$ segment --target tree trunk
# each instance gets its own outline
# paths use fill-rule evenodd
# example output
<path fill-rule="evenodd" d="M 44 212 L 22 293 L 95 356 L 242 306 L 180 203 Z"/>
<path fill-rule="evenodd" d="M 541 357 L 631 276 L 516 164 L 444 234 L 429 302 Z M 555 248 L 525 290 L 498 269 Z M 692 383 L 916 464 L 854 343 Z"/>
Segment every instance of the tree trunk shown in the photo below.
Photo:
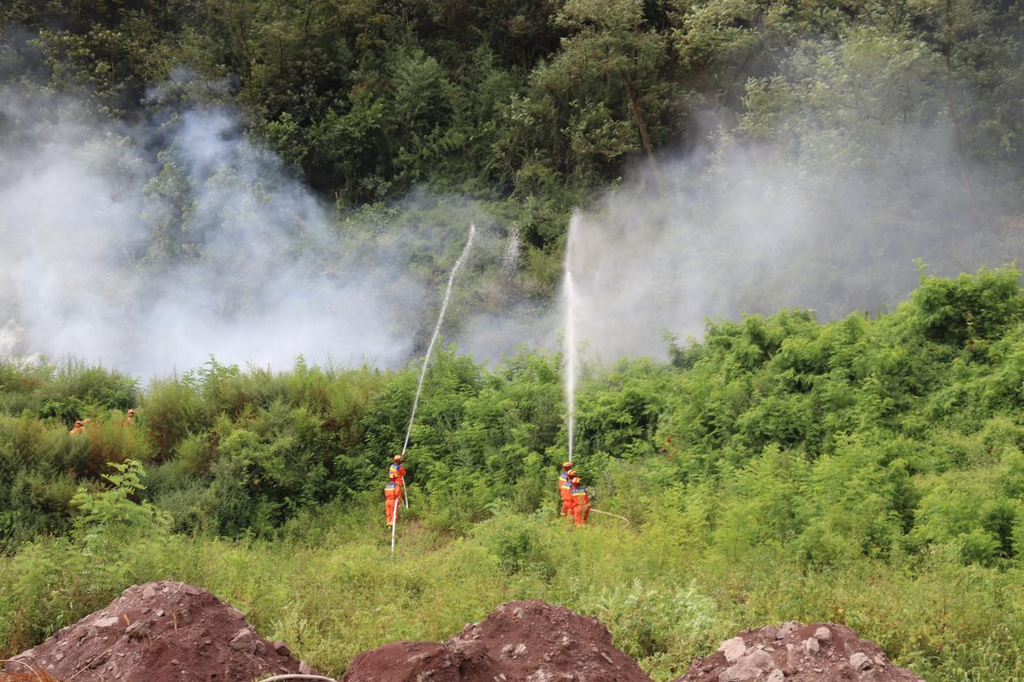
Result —
<path fill-rule="evenodd" d="M 658 175 L 660 171 L 653 153 L 653 149 L 649 139 L 645 118 L 642 110 L 638 102 L 638 98 L 636 89 L 632 82 L 626 77 L 625 81 L 632 114 L 640 135 L 642 144 L 651 167 L 655 174 Z"/>

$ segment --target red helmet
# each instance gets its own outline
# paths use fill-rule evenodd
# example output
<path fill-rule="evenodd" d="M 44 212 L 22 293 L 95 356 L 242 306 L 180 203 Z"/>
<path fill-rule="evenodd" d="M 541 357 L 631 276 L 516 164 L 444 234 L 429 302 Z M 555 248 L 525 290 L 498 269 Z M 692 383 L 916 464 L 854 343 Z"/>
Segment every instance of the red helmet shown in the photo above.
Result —
<path fill-rule="evenodd" d="M 562 465 L 562 469 L 566 471 L 572 469 L 573 465 L 574 464 L 570 461 L 564 461 Z"/>
<path fill-rule="evenodd" d="M 403 456 L 400 454 L 394 456 L 393 461 L 397 463 L 403 461 Z"/>
<path fill-rule="evenodd" d="M 579 486 L 582 482 L 581 478 L 577 477 L 573 477 L 571 482 L 575 485 Z"/>
<path fill-rule="evenodd" d="M 568 477 L 572 479 L 577 476 L 578 472 L 574 469 L 570 469 L 567 473 Z"/>

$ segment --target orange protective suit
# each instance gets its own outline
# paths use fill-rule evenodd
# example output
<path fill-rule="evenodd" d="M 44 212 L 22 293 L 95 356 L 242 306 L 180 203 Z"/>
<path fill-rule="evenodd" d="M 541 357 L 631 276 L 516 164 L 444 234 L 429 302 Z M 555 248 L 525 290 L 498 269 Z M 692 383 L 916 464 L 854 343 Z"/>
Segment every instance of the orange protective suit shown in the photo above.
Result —
<path fill-rule="evenodd" d="M 572 487 L 571 483 L 566 472 L 563 471 L 560 476 L 559 483 L 559 491 L 562 502 L 561 513 L 563 517 L 571 515 L 573 506 Z"/>
<path fill-rule="evenodd" d="M 387 483 L 384 488 L 385 502 L 385 512 L 387 524 L 389 527 L 393 525 L 397 517 L 398 510 L 400 507 L 401 491 L 396 482 L 393 480 Z"/>
<path fill-rule="evenodd" d="M 589 521 L 590 502 L 590 498 L 586 488 L 582 487 L 575 487 L 572 492 L 573 500 L 573 514 L 576 525 L 588 525 Z"/>
<path fill-rule="evenodd" d="M 392 463 L 389 470 L 389 477 L 397 483 L 400 489 L 404 492 L 405 486 L 405 480 L 406 470 L 402 464 Z"/>

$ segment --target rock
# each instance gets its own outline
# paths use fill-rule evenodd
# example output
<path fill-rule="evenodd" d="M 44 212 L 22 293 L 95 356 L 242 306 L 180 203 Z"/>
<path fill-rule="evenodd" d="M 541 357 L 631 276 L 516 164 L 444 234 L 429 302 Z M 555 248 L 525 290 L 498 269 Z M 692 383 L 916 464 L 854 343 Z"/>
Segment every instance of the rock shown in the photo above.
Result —
<path fill-rule="evenodd" d="M 313 674 L 313 670 L 304 660 L 300 660 L 299 669 L 299 673 L 303 675 L 309 675 Z"/>
<path fill-rule="evenodd" d="M 511 657 L 514 658 L 519 658 L 523 656 L 527 652 L 527 648 L 524 643 L 520 643 L 513 649 Z"/>
<path fill-rule="evenodd" d="M 794 621 L 790 621 L 780 625 L 778 631 L 778 638 L 784 638 L 786 637 L 799 627 L 799 623 Z"/>
<path fill-rule="evenodd" d="M 822 644 L 829 644 L 832 639 L 832 635 L 831 631 L 826 627 L 822 626 L 815 629 L 814 636 L 817 641 Z"/>
<path fill-rule="evenodd" d="M 783 682 L 785 675 L 781 669 L 775 668 L 777 669 L 772 670 L 768 677 L 766 682 Z"/>
<path fill-rule="evenodd" d="M 242 628 L 229 640 L 229 645 L 235 650 L 253 653 L 255 646 L 254 633 L 248 628 Z"/>
<path fill-rule="evenodd" d="M 865 654 L 861 652 L 858 652 L 850 656 L 849 661 L 851 667 L 858 671 L 863 671 L 872 668 L 872 663 L 869 657 Z"/>
<path fill-rule="evenodd" d="M 119 617 L 113 616 L 98 619 L 93 622 L 94 627 L 98 629 L 104 629 L 116 626 L 120 621 Z"/>
<path fill-rule="evenodd" d="M 818 641 L 815 637 L 810 637 L 805 640 L 803 644 L 804 650 L 809 654 L 816 654 L 819 650 L 820 646 Z"/>
<path fill-rule="evenodd" d="M 275 652 L 282 656 L 290 656 L 291 653 L 290 650 L 284 641 L 278 640 L 274 641 L 272 645 Z"/>
<path fill-rule="evenodd" d="M 143 588 L 142 595 L 142 599 L 145 601 L 150 601 L 156 597 L 156 592 L 155 588 L 151 585 L 147 585 Z"/>
<path fill-rule="evenodd" d="M 143 621 L 138 621 L 128 626 L 125 630 L 125 635 L 130 639 L 141 639 L 149 635 L 150 631 L 148 624 Z"/>
<path fill-rule="evenodd" d="M 719 675 L 719 682 L 744 682 L 755 679 L 763 672 L 775 667 L 772 656 L 762 651 L 756 651 L 739 659 L 735 664 Z"/>
<path fill-rule="evenodd" d="M 746 653 L 746 645 L 742 637 L 736 637 L 729 640 L 723 641 L 719 649 L 725 656 L 726 660 L 731 664 L 739 660 Z"/>

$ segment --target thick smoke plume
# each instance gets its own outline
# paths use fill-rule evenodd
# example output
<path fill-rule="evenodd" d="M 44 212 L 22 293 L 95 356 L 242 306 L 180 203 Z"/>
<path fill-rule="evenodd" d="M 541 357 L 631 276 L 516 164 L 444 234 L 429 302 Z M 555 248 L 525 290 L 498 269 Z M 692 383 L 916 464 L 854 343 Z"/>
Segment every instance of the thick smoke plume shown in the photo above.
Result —
<path fill-rule="evenodd" d="M 434 295 L 407 268 L 414 251 L 439 257 L 460 245 L 464 226 L 453 241 L 427 224 L 377 240 L 362 233 L 342 234 L 332 227 L 330 211 L 266 150 L 247 140 L 236 117 L 217 108 L 164 114 L 161 121 L 119 126 L 90 119 L 73 102 L 4 91 L 0 93 L 0 206 L 0 356 L 42 354 L 56 360 L 70 355 L 147 376 L 196 367 L 215 355 L 218 361 L 288 368 L 300 353 L 315 362 L 397 364 L 409 359 Z"/>
<path fill-rule="evenodd" d="M 888 139 L 871 141 L 887 151 L 869 166 L 814 165 L 814 159 L 795 159 L 775 147 L 725 143 L 663 166 L 660 174 L 620 189 L 587 212 L 577 212 L 571 220 L 567 259 L 575 280 L 577 335 L 590 361 L 642 354 L 665 357 L 667 337 L 699 336 L 706 318 L 735 320 L 746 314 L 771 314 L 783 308 L 813 308 L 824 321 L 858 310 L 874 313 L 895 307 L 919 283 L 918 259 L 930 274 L 950 276 L 988 266 L 1000 266 L 1019 258 L 1024 249 L 993 201 L 979 188 L 961 185 L 949 128 L 892 129 Z"/>

